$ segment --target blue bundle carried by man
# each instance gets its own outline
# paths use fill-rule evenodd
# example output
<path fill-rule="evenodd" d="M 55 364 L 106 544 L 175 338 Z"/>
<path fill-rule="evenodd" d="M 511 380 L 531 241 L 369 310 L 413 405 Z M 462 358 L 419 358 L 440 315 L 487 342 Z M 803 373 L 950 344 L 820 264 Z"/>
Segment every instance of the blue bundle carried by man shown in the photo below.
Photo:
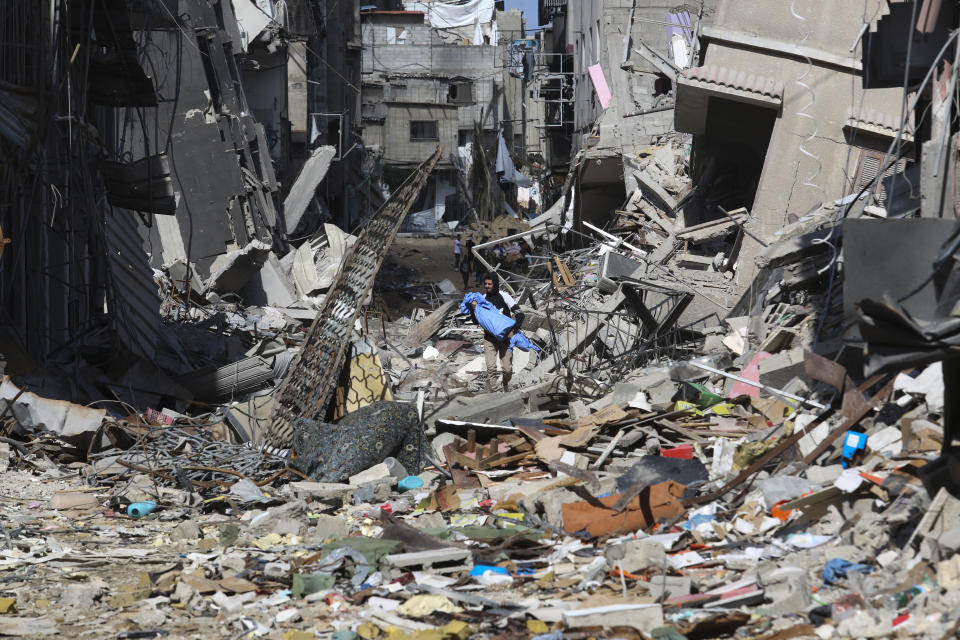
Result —
<path fill-rule="evenodd" d="M 484 329 L 484 353 L 488 375 L 488 386 L 493 390 L 492 381 L 496 378 L 498 358 L 503 372 L 503 388 L 506 392 L 512 373 L 512 351 L 515 347 L 525 351 L 540 350 L 519 331 L 523 318 L 523 314 L 509 293 L 500 291 L 498 286 L 499 282 L 496 274 L 487 274 L 484 278 L 484 295 L 472 292 L 466 295 L 460 306 L 461 313 L 470 314 L 476 323 Z"/>

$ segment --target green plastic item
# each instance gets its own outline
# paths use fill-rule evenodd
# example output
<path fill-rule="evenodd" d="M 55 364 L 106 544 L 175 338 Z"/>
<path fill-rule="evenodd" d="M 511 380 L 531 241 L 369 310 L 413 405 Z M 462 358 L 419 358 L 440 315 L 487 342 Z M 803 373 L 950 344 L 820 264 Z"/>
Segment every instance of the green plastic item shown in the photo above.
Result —
<path fill-rule="evenodd" d="M 300 599 L 313 593 L 333 588 L 336 580 L 335 576 L 328 574 L 294 574 L 292 584 L 293 598 Z"/>
<path fill-rule="evenodd" d="M 687 637 L 679 632 L 675 627 L 664 626 L 653 629 L 650 633 L 651 638 L 655 640 L 687 640 Z"/>
<path fill-rule="evenodd" d="M 706 409 L 722 402 L 726 399 L 709 390 L 705 386 L 698 383 L 690 382 L 685 382 L 699 392 L 699 396 L 695 403 L 700 409 Z"/>

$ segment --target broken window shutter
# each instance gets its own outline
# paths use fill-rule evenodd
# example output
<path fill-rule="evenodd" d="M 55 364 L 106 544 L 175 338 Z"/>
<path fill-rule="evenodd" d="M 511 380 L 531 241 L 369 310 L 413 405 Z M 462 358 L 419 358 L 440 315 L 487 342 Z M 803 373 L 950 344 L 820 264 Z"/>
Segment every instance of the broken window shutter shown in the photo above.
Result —
<path fill-rule="evenodd" d="M 867 187 L 878 175 L 881 161 L 881 158 L 866 152 L 862 152 L 861 163 L 858 182 L 856 188 L 858 192 Z"/>
<path fill-rule="evenodd" d="M 906 160 L 905 158 L 901 158 L 884 171 L 882 179 L 884 180 L 892 176 L 897 173 L 903 173 L 905 169 Z M 877 193 L 878 199 L 881 205 L 885 205 L 887 197 L 886 188 L 881 181 L 881 186 L 878 188 Z"/>
<path fill-rule="evenodd" d="M 859 171 L 854 193 L 858 193 L 871 184 L 877 177 L 883 164 L 884 152 L 862 150 Z M 881 183 L 874 192 L 878 202 L 881 206 L 885 205 L 887 195 L 882 180 L 890 177 L 896 173 L 902 173 L 905 167 L 905 159 L 901 158 L 896 163 L 892 164 L 883 172 Z"/>

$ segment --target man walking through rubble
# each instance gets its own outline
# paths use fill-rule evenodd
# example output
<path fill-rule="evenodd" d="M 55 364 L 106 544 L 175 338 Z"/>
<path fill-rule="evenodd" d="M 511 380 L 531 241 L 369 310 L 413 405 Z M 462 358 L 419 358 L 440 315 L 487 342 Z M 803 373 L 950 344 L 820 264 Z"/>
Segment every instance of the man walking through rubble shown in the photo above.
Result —
<path fill-rule="evenodd" d="M 462 253 L 462 245 L 461 238 L 458 234 L 455 239 L 454 252 L 455 268 L 459 268 L 461 263 Z"/>
<path fill-rule="evenodd" d="M 487 374 L 487 385 L 490 392 L 494 391 L 494 383 L 497 373 L 497 360 L 499 359 L 502 372 L 502 384 L 504 393 L 509 390 L 509 383 L 512 377 L 512 352 L 509 348 L 509 341 L 515 332 L 519 330 L 524 318 L 519 306 L 509 293 L 500 291 L 498 275 L 492 273 L 488 273 L 483 276 L 484 298 L 497 308 L 499 312 L 507 317 L 516 319 L 516 324 L 506 336 L 504 341 L 484 329 L 484 355 Z M 474 322 L 478 324 L 475 313 L 476 307 L 476 301 L 471 305 Z"/>

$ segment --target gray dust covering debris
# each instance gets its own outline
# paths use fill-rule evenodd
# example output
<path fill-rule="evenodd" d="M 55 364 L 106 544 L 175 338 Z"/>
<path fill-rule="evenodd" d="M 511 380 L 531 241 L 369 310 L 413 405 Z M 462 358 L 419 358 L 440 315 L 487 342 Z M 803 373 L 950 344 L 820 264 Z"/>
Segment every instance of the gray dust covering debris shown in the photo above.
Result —
<path fill-rule="evenodd" d="M 459 640 L 956 638 L 960 632 L 960 465 L 958 435 L 958 191 L 960 16 L 955 3 L 933 0 L 802 3 L 779 0 L 603 0 L 522 2 L 485 0 L 3 0 L 0 20 L 0 637 L 388 640 Z"/>

